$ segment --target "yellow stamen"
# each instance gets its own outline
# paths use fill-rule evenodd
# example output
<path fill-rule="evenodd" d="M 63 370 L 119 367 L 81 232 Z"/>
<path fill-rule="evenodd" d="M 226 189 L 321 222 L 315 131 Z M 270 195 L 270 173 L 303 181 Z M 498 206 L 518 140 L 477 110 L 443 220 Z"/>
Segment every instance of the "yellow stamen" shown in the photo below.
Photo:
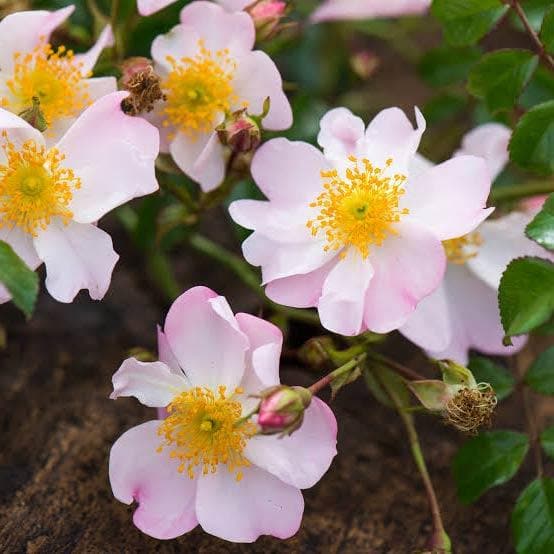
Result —
<path fill-rule="evenodd" d="M 230 56 L 228 49 L 217 50 L 214 54 L 206 48 L 203 40 L 198 40 L 199 52 L 193 57 L 184 57 L 178 60 L 168 55 L 167 59 L 172 68 L 162 85 L 166 97 L 164 126 L 172 126 L 189 135 L 193 136 L 198 132 L 204 132 L 211 131 L 218 122 L 216 117 L 222 113 L 227 113 L 239 100 L 234 92 L 232 83 L 236 68 L 236 64 Z"/>
<path fill-rule="evenodd" d="M 25 54 L 19 53 L 14 53 L 14 69 L 13 76 L 5 83 L 13 98 L 0 98 L 0 104 L 17 113 L 29 108 L 33 105 L 33 97 L 37 97 L 40 101 L 40 107 L 48 125 L 62 118 L 75 116 L 92 102 L 88 92 L 88 86 L 84 80 L 88 75 L 82 76 L 82 64 L 75 61 L 73 52 L 60 45 L 55 51 L 51 45 L 43 41 L 31 52 Z"/>
<path fill-rule="evenodd" d="M 0 165 L 0 228 L 6 227 L 10 229 L 16 226 L 35 237 L 39 229 L 46 229 L 53 217 L 60 217 L 65 224 L 69 223 L 73 214 L 68 208 L 73 196 L 73 191 L 81 187 L 81 181 L 72 170 L 61 166 L 65 156 L 55 148 L 49 150 L 36 144 L 34 140 L 27 140 L 18 150 L 8 139 L 5 130 L 2 134 L 4 141 L 2 148 L 6 157 L 5 165 Z"/>
<path fill-rule="evenodd" d="M 165 441 L 158 449 L 169 448 L 170 458 L 176 458 L 181 462 L 177 469 L 180 473 L 186 472 L 192 480 L 198 471 L 206 474 L 216 472 L 220 464 L 224 464 L 231 473 L 235 473 L 235 480 L 239 481 L 244 477 L 241 468 L 251 465 L 243 453 L 247 442 L 257 431 L 256 425 L 248 421 L 241 421 L 242 406 L 233 396 L 226 396 L 226 387 L 220 386 L 217 393 L 207 388 L 197 387 L 184 392 L 174 398 L 168 408 L 168 416 L 159 427 L 158 433 Z M 234 394 L 239 394 L 240 389 L 236 389 Z"/>
<path fill-rule="evenodd" d="M 479 247 L 483 244 L 483 240 L 481 236 L 478 232 L 473 232 L 458 238 L 443 241 L 443 245 L 447 257 L 450 262 L 459 265 L 465 264 L 468 260 L 477 256 Z"/>
<path fill-rule="evenodd" d="M 372 165 L 369 160 L 349 156 L 350 166 L 342 177 L 337 170 L 321 171 L 325 190 L 309 206 L 319 210 L 319 216 L 306 222 L 314 237 L 320 232 L 325 234 L 327 241 L 325 251 L 351 247 L 355 247 L 365 259 L 369 256 L 371 245 L 381 246 L 388 235 L 397 235 L 398 231 L 394 227 L 401 217 L 409 213 L 408 209 L 399 207 L 400 197 L 406 192 L 401 186 L 407 177 L 399 174 L 387 176 L 386 171 L 392 164 L 392 159 L 387 159 L 385 171 Z M 344 249 L 341 256 L 346 255 Z"/>

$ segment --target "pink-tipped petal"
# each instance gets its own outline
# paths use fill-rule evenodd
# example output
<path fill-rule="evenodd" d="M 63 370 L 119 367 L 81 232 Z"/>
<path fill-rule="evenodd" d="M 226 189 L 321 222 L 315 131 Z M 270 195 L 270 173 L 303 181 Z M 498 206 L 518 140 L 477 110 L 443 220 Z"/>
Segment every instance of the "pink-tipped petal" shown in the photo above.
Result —
<path fill-rule="evenodd" d="M 240 482 L 224 467 L 220 467 L 216 473 L 201 476 L 198 483 L 196 503 L 196 512 L 198 520 L 204 531 L 228 541 L 248 543 L 253 542 L 260 536 L 266 534 L 283 539 L 291 537 L 298 531 L 303 513 L 304 503 L 300 490 L 287 484 L 262 469 L 252 466 L 243 470 L 244 476 Z"/>
<path fill-rule="evenodd" d="M 453 340 L 453 317 L 444 285 L 442 283 L 435 291 L 420 301 L 416 308 L 407 321 L 399 330 L 404 336 L 419 347 L 428 351 L 440 351 L 446 349 Z"/>
<path fill-rule="evenodd" d="M 509 159 L 508 145 L 511 135 L 511 129 L 499 123 L 487 123 L 476 128 L 465 135 L 462 141 L 462 145 L 459 151 L 454 155 L 471 155 L 481 157 L 486 161 L 490 174 L 491 181 L 494 181 L 501 171 L 503 170 Z"/>
<path fill-rule="evenodd" d="M 330 165 L 321 152 L 311 145 L 303 142 L 292 142 L 284 138 L 277 138 L 264 143 L 257 151 L 252 162 L 251 171 L 255 182 L 268 199 L 285 205 L 299 203 L 303 203 L 307 205 L 317 197 L 323 189 L 323 182 L 321 176 L 321 170 L 330 170 Z"/>
<path fill-rule="evenodd" d="M 271 473 L 286 483 L 300 489 L 312 487 L 321 479 L 328 469 L 337 451 L 336 447 L 337 437 L 337 424 L 335 416 L 329 407 L 323 401 L 314 397 L 304 416 L 304 420 L 301 427 L 290 436 L 280 438 L 276 436 L 255 436 L 248 443 L 245 451 L 248 459 L 257 466 Z"/>
<path fill-rule="evenodd" d="M 177 0 L 137 0 L 137 6 L 139 14 L 143 16 L 149 16 L 159 11 L 168 6 Z"/>
<path fill-rule="evenodd" d="M 205 193 L 215 189 L 223 182 L 225 175 L 225 160 L 223 147 L 215 132 L 190 136 L 180 132 L 170 144 L 170 152 L 175 162 L 181 170 L 199 184 Z"/>
<path fill-rule="evenodd" d="M 366 292 L 375 272 L 369 257 L 365 260 L 355 248 L 350 248 L 344 258 L 340 260 L 329 273 L 323 285 L 322 295 L 318 303 L 318 311 L 322 325 L 327 329 L 341 334 L 350 336 L 359 334 L 362 330 L 365 299 Z"/>
<path fill-rule="evenodd" d="M 467 262 L 472 271 L 492 288 L 497 290 L 502 274 L 512 259 L 523 256 L 536 256 L 549 259 L 554 261 L 554 255 L 526 237 L 524 231 L 533 218 L 533 213 L 513 212 L 507 215 L 494 220 L 487 221 L 481 224 L 478 230 L 483 242 L 476 255 Z"/>
<path fill-rule="evenodd" d="M 328 159 L 342 159 L 352 155 L 356 154 L 357 150 L 358 141 L 364 138 L 365 126 L 362 119 L 353 115 L 351 111 L 343 107 L 339 107 L 331 110 L 324 115 L 320 122 L 320 131 L 318 135 L 318 143 L 323 148 L 325 155 Z"/>
<path fill-rule="evenodd" d="M 74 12 L 75 6 L 68 6 L 59 10 L 51 12 L 41 10 L 16 12 L 5 17 L 0 23 L 0 71 L 12 73 L 14 65 L 13 54 L 18 53 L 24 54 L 31 52 L 40 42 L 43 37 L 48 41 L 53 30 L 66 20 Z"/>
<path fill-rule="evenodd" d="M 504 346 L 502 342 L 504 334 L 501 324 L 496 291 L 484 283 L 471 272 L 467 267 L 450 264 L 445 279 L 445 285 L 449 299 L 452 313 L 453 337 L 451 342 L 445 350 L 429 352 L 436 358 L 449 358 L 463 364 L 468 362 L 468 350 L 472 348 L 489 355 L 512 355 L 525 346 L 526 337 L 516 337 L 513 341 L 514 345 L 510 347 Z"/>
<path fill-rule="evenodd" d="M 247 52 L 253 48 L 255 40 L 255 30 L 253 21 L 247 13 L 241 12 L 229 13 L 219 6 L 211 2 L 201 1 L 195 1 L 183 8 L 181 12 L 181 23 L 194 28 L 209 50 L 215 51 L 226 48 L 230 49 L 231 55 Z"/>
<path fill-rule="evenodd" d="M 195 512 L 195 505 L 197 481 L 177 471 L 180 461 L 170 458 L 168 449 L 156 452 L 162 441 L 156 432 L 161 422 L 153 420 L 132 428 L 123 434 L 112 446 L 109 463 L 109 478 L 114 496 L 123 503 L 130 504 L 135 500 L 139 505 L 133 516 L 134 524 L 144 533 L 158 539 L 173 539 L 191 530 L 198 524 Z"/>
<path fill-rule="evenodd" d="M 99 36 L 97 41 L 90 50 L 83 54 L 79 54 L 75 56 L 75 61 L 82 64 L 81 69 L 83 76 L 88 77 L 89 73 L 93 70 L 95 65 L 103 50 L 114 45 L 114 38 L 111 26 L 107 24 Z"/>
<path fill-rule="evenodd" d="M 287 129 L 292 125 L 293 119 L 292 110 L 287 97 L 283 91 L 283 83 L 278 68 L 268 55 L 261 51 L 254 51 L 241 56 L 237 64 L 237 70 L 234 77 L 234 89 L 240 100 L 235 109 L 240 109 L 245 100 L 248 104 L 248 114 L 257 115 L 262 113 L 265 100 L 270 97 L 270 111 L 262 121 L 262 126 L 266 129 L 277 131 Z"/>
<path fill-rule="evenodd" d="M 109 287 L 113 270 L 119 258 L 114 250 L 111 237 L 106 233 L 92 224 L 82 224 L 71 221 L 66 225 L 57 219 L 52 221 L 45 230 L 41 230 L 34 240 L 34 244 L 38 255 L 45 263 L 47 274 L 45 285 L 50 294 L 58 301 L 68 303 L 72 302 L 80 290 L 87 289 L 92 300 L 102 300 Z"/>
<path fill-rule="evenodd" d="M 261 386 L 256 389 L 243 387 L 248 392 L 258 392 L 260 390 L 280 383 L 279 376 L 279 372 L 280 358 L 283 340 L 283 336 L 281 331 L 277 326 L 262 319 L 246 313 L 237 313 L 236 318 L 237 322 L 241 330 L 248 338 L 250 345 L 247 358 L 246 374 L 254 373 Z"/>
<path fill-rule="evenodd" d="M 311 16 L 311 20 L 316 23 L 333 20 L 357 20 L 377 18 L 394 17 L 424 13 L 431 4 L 431 0 L 327 0 L 318 7 Z"/>
<path fill-rule="evenodd" d="M 446 258 L 442 244 L 435 236 L 424 228 L 407 222 L 400 222 L 396 228 L 399 234 L 395 236 L 389 236 L 381 247 L 375 247 L 370 257 L 375 270 L 375 274 L 370 284 L 366 295 L 365 324 L 369 330 L 380 333 L 386 333 L 399 328 L 406 323 L 419 302 L 437 288 L 443 277 L 446 265 Z"/>
<path fill-rule="evenodd" d="M 380 168 L 384 168 L 387 160 L 392 159 L 395 172 L 406 173 L 414 155 L 417 151 L 422 135 L 426 128 L 426 122 L 419 109 L 415 108 L 417 126 L 415 130 L 410 121 L 401 109 L 393 107 L 380 111 L 370 123 L 366 131 L 363 152 L 368 159 Z"/>
<path fill-rule="evenodd" d="M 421 173 L 414 179 L 409 179 L 405 187 L 406 192 L 401 201 L 402 206 L 408 208 L 410 212 L 406 219 L 425 227 L 435 234 L 441 241 L 462 236 L 474 230 L 495 208 L 485 208 L 491 185 L 490 175 L 485 161 L 481 158 L 470 156 L 458 156 Z"/>
<path fill-rule="evenodd" d="M 334 259 L 317 269 L 308 273 L 295 275 L 274 280 L 267 283 L 265 290 L 267 297 L 276 302 L 283 305 L 300 308 L 316 307 L 321 296 L 324 283 L 329 273 L 337 262 L 337 259 Z"/>
<path fill-rule="evenodd" d="M 151 407 L 166 407 L 178 395 L 190 385 L 183 374 L 179 375 L 172 372 L 170 368 L 161 362 L 141 362 L 134 358 L 127 358 L 112 377 L 113 391 L 109 398 L 114 399 L 133 396 L 139 400 L 143 405 Z"/>
<path fill-rule="evenodd" d="M 95 222 L 108 212 L 133 198 L 154 192 L 158 189 L 155 173 L 154 163 L 159 151 L 159 135 L 156 129 L 141 118 L 128 116 L 121 110 L 121 101 L 127 96 L 127 92 L 117 92 L 103 97 L 84 112 L 56 146 L 65 156 L 64 165 L 72 169 L 81 180 L 82 187 L 75 191 L 70 207 L 77 222 L 84 223 Z"/>
<path fill-rule="evenodd" d="M 183 294 L 173 303 L 167 316 L 164 330 L 170 346 L 182 369 L 194 386 L 207 386 L 215 390 L 221 385 L 226 386 L 230 394 L 240 384 L 245 368 L 246 352 L 248 348 L 248 339 L 240 329 L 225 299 L 206 287 L 194 287 Z"/>

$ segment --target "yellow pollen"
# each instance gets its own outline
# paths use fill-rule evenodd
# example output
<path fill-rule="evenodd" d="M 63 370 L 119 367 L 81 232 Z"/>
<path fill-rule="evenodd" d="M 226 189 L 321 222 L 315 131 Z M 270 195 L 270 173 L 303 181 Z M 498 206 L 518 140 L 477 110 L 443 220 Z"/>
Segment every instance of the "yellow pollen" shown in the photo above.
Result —
<path fill-rule="evenodd" d="M 477 256 L 479 247 L 483 244 L 483 240 L 481 236 L 478 232 L 473 232 L 458 238 L 443 241 L 443 245 L 447 257 L 450 262 L 459 265 L 465 264 L 468 260 Z"/>
<path fill-rule="evenodd" d="M 328 241 L 323 250 L 338 250 L 342 248 L 341 257 L 346 255 L 345 249 L 351 246 L 356 248 L 365 259 L 369 256 L 371 245 L 381 246 L 388 235 L 397 235 L 398 231 L 394 227 L 401 217 L 409 213 L 408 209 L 399 207 L 400 198 L 406 192 L 401 186 L 407 178 L 402 174 L 387 175 L 387 169 L 392 165 L 393 159 L 387 159 L 385 171 L 372 165 L 369 160 L 349 156 L 350 166 L 342 177 L 336 169 L 321 172 L 325 190 L 309 206 L 319 210 L 317 217 L 308 221 L 307 225 L 313 236 L 323 233 Z"/>
<path fill-rule="evenodd" d="M 82 75 L 82 64 L 75 61 L 73 52 L 60 45 L 55 51 L 51 45 L 43 41 L 31 52 L 25 54 L 19 53 L 14 53 L 14 69 L 13 76 L 5 83 L 13 98 L 0 98 L 0 104 L 14 112 L 19 113 L 33 105 L 33 97 L 37 97 L 40 101 L 40 107 L 48 125 L 61 118 L 75 116 L 93 102 L 88 93 L 88 86 L 84 80 L 91 75 Z"/>
<path fill-rule="evenodd" d="M 39 229 L 46 229 L 53 217 L 60 217 L 65 224 L 69 223 L 73 214 L 68 208 L 73 196 L 73 190 L 81 188 L 81 181 L 72 170 L 61 166 L 65 156 L 55 148 L 48 150 L 43 146 L 37 145 L 34 140 L 27 140 L 18 150 L 8 139 L 5 131 L 1 134 L 5 142 L 2 146 L 6 159 L 5 165 L 0 165 L 0 228 L 6 227 L 11 229 L 16 226 L 35 237 Z"/>
<path fill-rule="evenodd" d="M 159 425 L 158 434 L 164 438 L 158 452 L 168 447 L 170 458 L 179 460 L 178 472 L 182 473 L 186 471 L 190 478 L 194 479 L 197 471 L 207 474 L 216 472 L 220 464 L 226 465 L 229 472 L 234 473 L 237 482 L 243 478 L 242 468 L 248 467 L 250 463 L 243 453 L 246 443 L 257 431 L 256 425 L 251 422 L 241 420 L 242 404 L 233 397 L 242 393 L 242 389 L 236 389 L 231 397 L 226 394 L 226 387 L 220 386 L 217 393 L 207 388 L 197 387 L 184 392 L 174 398 L 168 408 L 168 417 Z"/>
<path fill-rule="evenodd" d="M 206 48 L 203 40 L 198 41 L 199 52 L 193 57 L 184 57 L 178 60 L 168 55 L 167 59 L 172 68 L 161 86 L 166 96 L 164 127 L 172 126 L 189 135 L 194 135 L 198 132 L 207 132 L 213 130 L 214 126 L 218 123 L 217 118 L 219 114 L 231 111 L 231 107 L 239 101 L 233 90 L 233 79 L 236 69 L 236 64 L 229 55 L 228 49 L 217 50 L 214 54 Z"/>

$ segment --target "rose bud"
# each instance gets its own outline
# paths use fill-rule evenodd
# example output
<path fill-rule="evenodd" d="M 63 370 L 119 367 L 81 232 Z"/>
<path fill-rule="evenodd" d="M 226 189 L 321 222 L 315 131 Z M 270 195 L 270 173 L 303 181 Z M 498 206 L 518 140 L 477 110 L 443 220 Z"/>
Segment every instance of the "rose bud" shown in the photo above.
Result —
<path fill-rule="evenodd" d="M 280 23 L 282 18 L 287 13 L 287 2 L 279 0 L 260 0 L 249 6 L 246 10 L 250 15 L 254 22 L 256 30 L 257 40 L 260 41 L 267 40 L 274 37 L 278 32 L 281 27 Z"/>
<path fill-rule="evenodd" d="M 312 395 L 310 391 L 302 387 L 291 387 L 283 385 L 279 385 L 262 392 L 262 400 L 258 409 L 258 424 L 261 429 L 261 434 L 269 435 L 276 434 L 281 434 L 281 436 L 290 435 L 302 425 L 305 411 L 311 403 Z"/>
<path fill-rule="evenodd" d="M 225 120 L 216 129 L 219 138 L 222 144 L 230 147 L 233 152 L 242 153 L 254 151 L 258 147 L 261 142 L 261 132 L 259 122 L 260 118 L 251 116 L 247 112 L 246 107 L 227 116 Z"/>

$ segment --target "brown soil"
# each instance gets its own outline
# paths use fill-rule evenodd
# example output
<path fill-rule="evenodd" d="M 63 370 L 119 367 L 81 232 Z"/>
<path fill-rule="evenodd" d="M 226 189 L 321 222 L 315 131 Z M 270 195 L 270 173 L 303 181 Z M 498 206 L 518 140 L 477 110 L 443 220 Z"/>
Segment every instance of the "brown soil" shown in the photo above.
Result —
<path fill-rule="evenodd" d="M 122 432 L 154 415 L 133 399 L 108 400 L 111 375 L 125 357 L 127 350 L 138 345 L 155 349 L 155 325 L 162 321 L 166 308 L 141 277 L 140 267 L 131 252 L 117 267 L 110 292 L 103 303 L 93 303 L 83 296 L 71 305 L 58 304 L 43 293 L 33 319 L 27 324 L 12 306 L 3 306 L 0 312 L 8 333 L 8 346 L 0 355 L 0 551 L 7 553 L 109 552 L 237 552 L 409 553 L 423 550 L 431 524 L 420 481 L 406 446 L 401 425 L 394 414 L 369 397 L 361 381 L 347 388 L 333 405 L 339 421 L 339 453 L 326 477 L 306 494 L 305 517 L 299 534 L 286 542 L 264 537 L 253 545 L 232 545 L 197 530 L 175 541 L 161 542 L 142 535 L 131 523 L 132 509 L 113 499 L 107 477 L 107 460 L 110 446 Z M 533 476 L 529 463 L 509 485 L 491 491 L 470 508 L 458 503 L 448 463 L 463 439 L 432 417 L 419 417 L 418 422 L 430 468 L 445 514 L 445 523 L 458 553 L 512 553 L 508 516 L 518 492 Z M 180 279 L 185 287 L 203 283 L 227 295 L 235 309 L 258 311 L 258 300 L 245 291 L 229 273 L 214 270 L 207 260 L 180 256 Z M 318 378 L 303 367 L 285 364 L 283 380 L 291 384 L 306 384 Z M 500 408 L 496 425 L 504 426 L 519 418 L 520 408 L 516 398 Z M 394 351 L 416 368 L 425 364 L 406 343 L 398 342 Z M 121 250 L 130 250 L 123 237 L 115 237 Z"/>

